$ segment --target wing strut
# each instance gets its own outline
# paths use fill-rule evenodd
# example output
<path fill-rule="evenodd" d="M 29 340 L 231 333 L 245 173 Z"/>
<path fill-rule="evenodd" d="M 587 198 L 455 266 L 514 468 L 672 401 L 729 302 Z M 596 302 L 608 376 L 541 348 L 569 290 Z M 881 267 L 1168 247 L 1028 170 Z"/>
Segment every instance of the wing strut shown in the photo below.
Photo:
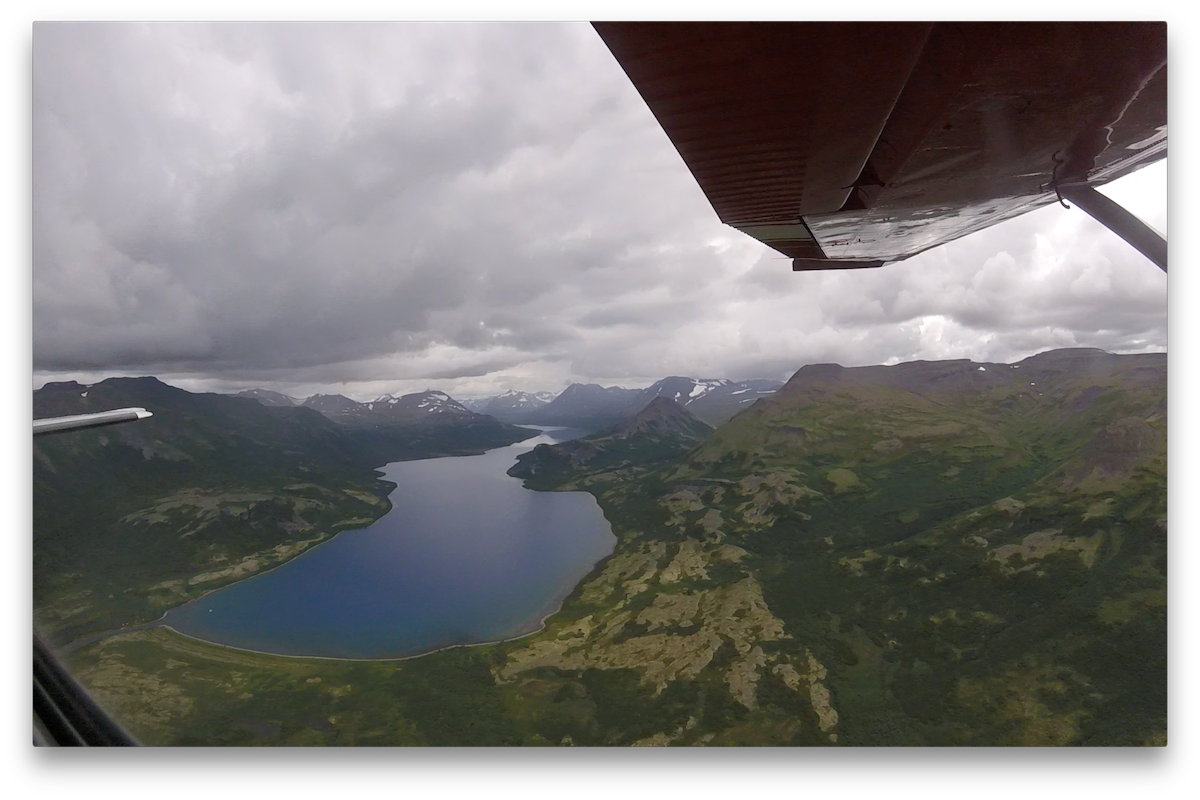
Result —
<path fill-rule="evenodd" d="M 1057 187 L 1061 196 L 1073 203 L 1116 234 L 1166 272 L 1167 268 L 1167 241 L 1160 233 L 1120 205 L 1086 183 L 1061 184 Z"/>
<path fill-rule="evenodd" d="M 135 421 L 153 416 L 151 412 L 140 408 L 127 408 L 89 414 L 39 419 L 33 421 L 33 434 L 38 435 Z"/>

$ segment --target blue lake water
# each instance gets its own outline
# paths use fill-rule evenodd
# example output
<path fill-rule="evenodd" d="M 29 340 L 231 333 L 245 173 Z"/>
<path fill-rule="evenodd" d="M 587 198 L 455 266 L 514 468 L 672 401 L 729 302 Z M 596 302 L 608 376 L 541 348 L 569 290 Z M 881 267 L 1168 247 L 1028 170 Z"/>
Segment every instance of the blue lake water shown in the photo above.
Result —
<path fill-rule="evenodd" d="M 226 645 L 279 654 L 353 658 L 383 658 L 413 655 L 452 645 L 495 641 L 535 631 L 597 562 L 611 553 L 616 541 L 593 496 L 580 492 L 533 492 L 505 474 L 517 455 L 540 443 L 562 441 L 581 432 L 559 429 L 546 431 L 536 438 L 477 456 L 390 463 L 381 472 L 398 486 L 391 494 L 392 510 L 368 528 L 342 533 L 276 569 L 229 586 L 166 613 L 163 622 L 182 633 Z"/>

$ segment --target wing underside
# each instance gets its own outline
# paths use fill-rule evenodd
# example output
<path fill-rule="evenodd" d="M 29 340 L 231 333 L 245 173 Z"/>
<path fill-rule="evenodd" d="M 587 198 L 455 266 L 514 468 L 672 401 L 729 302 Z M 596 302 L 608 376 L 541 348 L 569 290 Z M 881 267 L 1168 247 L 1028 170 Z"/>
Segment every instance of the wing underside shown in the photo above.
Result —
<path fill-rule="evenodd" d="M 899 260 L 1058 200 L 1057 186 L 1074 183 L 1098 186 L 1167 156 L 1167 47 L 1165 23 L 593 23 L 654 114 L 723 221 L 794 259 L 794 269 L 868 267 Z"/>

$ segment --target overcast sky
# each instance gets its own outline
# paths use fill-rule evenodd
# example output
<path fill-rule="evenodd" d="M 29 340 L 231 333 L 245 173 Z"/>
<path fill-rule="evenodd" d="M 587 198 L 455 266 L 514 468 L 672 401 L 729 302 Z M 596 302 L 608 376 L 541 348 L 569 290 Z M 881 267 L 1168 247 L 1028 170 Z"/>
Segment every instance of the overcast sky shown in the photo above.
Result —
<path fill-rule="evenodd" d="M 34 29 L 33 381 L 152 374 L 191 390 L 231 391 L 260 385 L 302 397 L 320 390 L 359 398 L 436 388 L 464 397 L 510 389 L 559 390 L 575 380 L 636 387 L 667 375 L 785 378 L 806 363 L 833 361 L 849 366 L 946 357 L 1009 362 L 1053 347 L 1090 346 L 1121 353 L 1166 350 L 1167 276 L 1082 212 L 1053 206 L 880 270 L 792 274 L 788 259 L 720 223 L 673 147 L 598 36 L 585 24 L 215 25 L 42 25 Z M 1166 165 L 1161 162 L 1105 190 L 1147 221 L 1166 231 Z"/>

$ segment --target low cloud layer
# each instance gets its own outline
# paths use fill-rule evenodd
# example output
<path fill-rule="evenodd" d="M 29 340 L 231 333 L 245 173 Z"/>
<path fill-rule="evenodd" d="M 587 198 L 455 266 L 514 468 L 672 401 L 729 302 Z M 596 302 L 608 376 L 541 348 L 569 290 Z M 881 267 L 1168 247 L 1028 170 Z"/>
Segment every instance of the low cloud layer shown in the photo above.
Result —
<path fill-rule="evenodd" d="M 109 374 L 155 374 L 187 388 L 221 390 L 260 386 L 300 394 L 334 390 L 361 397 L 435 386 L 463 396 L 517 389 L 560 389 L 574 379 L 635 385 L 670 374 L 740 378 L 786 376 L 805 363 L 833 360 L 848 365 L 959 357 L 1002 362 L 1059 346 L 1092 346 L 1123 352 L 1166 349 L 1166 275 L 1081 212 L 1053 206 L 878 271 L 793 274 L 785 258 L 720 223 L 670 143 L 601 41 L 587 25 L 37 25 L 34 33 L 34 199 L 33 330 L 35 383 L 62 377 L 97 379 Z M 1165 164 L 1114 184 L 1113 195 L 1165 231 Z"/>

